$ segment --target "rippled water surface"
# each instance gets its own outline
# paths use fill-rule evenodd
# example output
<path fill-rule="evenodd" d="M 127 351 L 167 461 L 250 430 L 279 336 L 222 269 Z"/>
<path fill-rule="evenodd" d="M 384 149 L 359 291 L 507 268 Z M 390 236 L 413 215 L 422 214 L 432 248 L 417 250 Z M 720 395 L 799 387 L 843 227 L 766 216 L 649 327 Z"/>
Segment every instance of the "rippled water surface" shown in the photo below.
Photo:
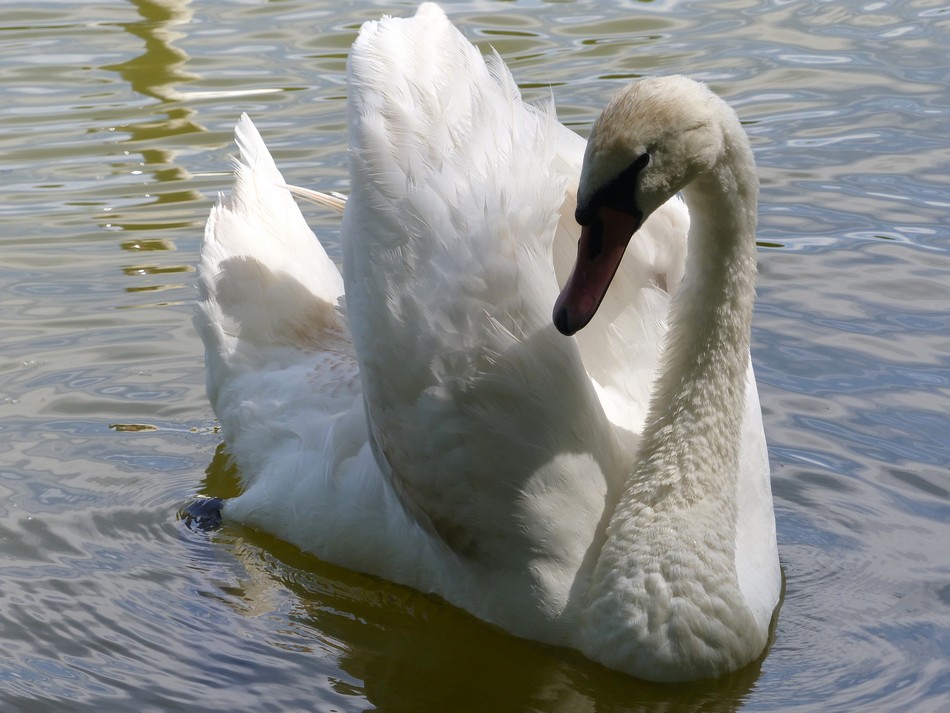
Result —
<path fill-rule="evenodd" d="M 211 535 L 185 529 L 175 514 L 194 492 L 231 493 L 235 488 L 204 393 L 201 346 L 190 324 L 196 254 L 205 216 L 216 193 L 228 188 L 232 125 L 242 110 L 254 116 L 291 183 L 345 191 L 343 130 L 345 56 L 361 21 L 386 13 L 409 14 L 409 5 L 380 3 L 140 0 L 126 3 L 39 2 L 8 4 L 0 15 L 0 567 L 0 711 L 950 711 L 950 242 L 949 5 L 939 1 L 472 2 L 449 5 L 450 14 L 472 41 L 499 49 L 531 100 L 556 99 L 563 120 L 583 133 L 608 97 L 626 80 L 643 74 L 683 72 L 708 82 L 737 108 L 751 135 L 761 173 L 760 278 L 753 348 L 771 451 L 779 543 L 788 588 L 769 652 L 757 665 L 719 681 L 668 687 L 642 684 L 601 669 L 577 655 L 505 636 L 430 597 L 326 565 L 262 534 L 230 526 Z M 312 224 L 336 245 L 337 222 L 314 212 Z"/>

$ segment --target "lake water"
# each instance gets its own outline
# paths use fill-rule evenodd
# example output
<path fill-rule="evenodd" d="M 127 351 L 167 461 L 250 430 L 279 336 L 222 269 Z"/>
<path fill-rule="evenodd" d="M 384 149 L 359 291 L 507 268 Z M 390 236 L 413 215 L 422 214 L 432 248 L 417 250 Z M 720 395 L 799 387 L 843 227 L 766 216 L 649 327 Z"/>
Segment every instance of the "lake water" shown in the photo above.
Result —
<path fill-rule="evenodd" d="M 232 126 L 242 110 L 255 118 L 291 183 L 345 191 L 344 59 L 361 21 L 386 13 L 411 14 L 405 3 L 134 0 L 81 3 L 38 1 L 5 5 L 0 16 L 0 602 L 0 710 L 6 711 L 849 711 L 950 711 L 950 185 L 950 5 L 939 0 L 854 1 L 469 2 L 447 7 L 470 40 L 500 50 L 530 100 L 555 98 L 562 119 L 583 134 L 608 97 L 626 80 L 643 74 L 680 72 L 705 80 L 736 107 L 751 136 L 761 174 L 760 275 L 753 349 L 770 446 L 779 543 L 787 588 L 771 646 L 759 664 L 717 681 L 675 686 L 647 685 L 607 671 L 570 652 L 513 639 L 428 596 L 327 565 L 263 534 L 231 526 L 210 534 L 190 531 L 176 518 L 179 507 L 198 491 L 226 495 L 235 490 L 203 386 L 202 347 L 191 326 L 196 256 L 204 220 L 217 192 L 228 189 Z M 312 211 L 312 224 L 336 245 L 337 219 Z"/>

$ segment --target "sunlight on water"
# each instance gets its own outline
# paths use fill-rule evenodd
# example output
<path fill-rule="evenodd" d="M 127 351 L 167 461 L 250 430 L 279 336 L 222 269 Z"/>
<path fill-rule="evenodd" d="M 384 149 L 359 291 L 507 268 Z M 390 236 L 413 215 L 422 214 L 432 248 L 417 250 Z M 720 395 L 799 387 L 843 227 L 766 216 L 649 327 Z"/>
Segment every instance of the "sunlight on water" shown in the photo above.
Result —
<path fill-rule="evenodd" d="M 195 492 L 227 497 L 238 491 L 205 396 L 201 345 L 191 326 L 197 246 L 212 199 L 229 187 L 232 125 L 243 110 L 255 119 L 289 182 L 326 190 L 347 190 L 344 116 L 346 55 L 362 20 L 412 12 L 410 4 L 304 2 L 137 0 L 126 3 L 47 2 L 4 8 L 1 27 L 0 232 L 4 258 L 0 271 L 0 621 L 6 658 L 0 666 L 0 706 L 4 711 L 291 710 L 350 711 L 938 711 L 950 707 L 950 477 L 950 256 L 947 249 L 950 11 L 938 1 L 785 3 L 777 0 L 451 3 L 450 16 L 482 50 L 499 50 L 531 101 L 556 100 L 562 120 L 583 135 L 613 90 L 642 74 L 683 72 L 707 82 L 736 107 L 752 140 L 761 175 L 759 290 L 752 345 L 772 458 L 779 544 L 788 588 L 769 651 L 761 661 L 723 680 L 679 686 L 645 685 L 599 668 L 574 653 L 514 639 L 429 596 L 327 565 L 267 535 L 229 525 L 211 535 L 190 530 L 175 515 Z M 338 218 L 305 206 L 310 222 L 339 258 Z"/>

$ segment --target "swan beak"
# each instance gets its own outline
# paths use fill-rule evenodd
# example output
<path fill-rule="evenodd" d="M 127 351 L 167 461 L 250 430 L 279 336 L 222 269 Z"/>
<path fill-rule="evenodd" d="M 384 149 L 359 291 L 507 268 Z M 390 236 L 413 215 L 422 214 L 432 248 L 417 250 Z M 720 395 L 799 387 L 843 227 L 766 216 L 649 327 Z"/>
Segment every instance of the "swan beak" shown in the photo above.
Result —
<path fill-rule="evenodd" d="M 594 219 L 587 226 L 582 226 L 575 265 L 555 304 L 553 315 L 554 324 L 561 333 L 569 337 L 587 325 L 597 311 L 618 268 L 626 248 L 632 236 L 640 227 L 643 215 L 638 212 L 633 214 L 600 205 L 596 210 Z"/>

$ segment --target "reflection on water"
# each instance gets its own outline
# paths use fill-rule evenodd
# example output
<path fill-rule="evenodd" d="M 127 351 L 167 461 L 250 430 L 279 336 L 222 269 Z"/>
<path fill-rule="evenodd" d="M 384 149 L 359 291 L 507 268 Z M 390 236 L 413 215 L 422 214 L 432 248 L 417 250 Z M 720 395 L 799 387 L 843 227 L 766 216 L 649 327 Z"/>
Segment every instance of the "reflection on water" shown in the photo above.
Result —
<path fill-rule="evenodd" d="M 118 26 L 143 41 L 145 52 L 126 61 L 112 65 L 104 65 L 102 69 L 116 72 L 129 84 L 133 91 L 163 103 L 163 113 L 168 117 L 163 123 L 163 136 L 178 133 L 183 125 L 188 132 L 199 129 L 189 121 L 195 112 L 188 107 L 171 105 L 183 98 L 177 86 L 199 78 L 185 69 L 187 54 L 174 46 L 174 41 L 183 37 L 183 33 L 173 29 L 188 23 L 194 15 L 188 7 L 190 1 L 132 0 L 133 4 L 141 18 L 131 22 L 117 22 Z M 149 138 L 141 134 L 135 134 L 139 138 Z"/>
<path fill-rule="evenodd" d="M 185 35 L 174 28 L 184 28 L 193 16 L 188 1 L 136 0 L 133 4 L 140 17 L 134 21 L 114 23 L 127 32 L 144 42 L 144 52 L 120 63 L 103 65 L 100 69 L 116 73 L 138 94 L 151 100 L 148 105 L 155 110 L 133 121 L 109 127 L 110 131 L 120 131 L 124 137 L 121 144 L 129 147 L 125 154 L 140 153 L 142 160 L 131 174 L 150 176 L 149 182 L 168 184 L 190 181 L 191 175 L 182 163 L 176 160 L 177 151 L 168 147 L 169 137 L 202 132 L 206 130 L 194 121 L 196 111 L 188 105 L 178 86 L 200 78 L 185 69 L 188 56 L 173 43 Z M 129 215 L 111 214 L 104 217 L 104 226 L 114 230 L 156 230 L 155 221 L 142 222 L 140 211 L 129 211 Z M 200 194 L 189 188 L 178 191 L 163 190 L 155 195 L 147 193 L 152 208 L 166 204 L 200 199 Z M 163 226 L 168 229 L 184 227 L 183 223 L 170 223 Z"/>
<path fill-rule="evenodd" d="M 950 479 L 950 337 L 946 175 L 950 122 L 945 61 L 950 15 L 938 2 L 868 3 L 696 2 L 452 3 L 452 14 L 472 40 L 500 50 L 531 100 L 557 99 L 561 118 L 583 133 L 613 88 L 642 73 L 685 72 L 706 80 L 736 106 L 754 142 L 762 180 L 759 295 L 753 348 L 769 439 L 786 597 L 770 650 L 761 662 L 725 679 L 682 686 L 647 685 L 612 674 L 573 653 L 513 639 L 428 596 L 326 565 L 266 535 L 229 526 L 210 535 L 189 531 L 174 514 L 195 490 L 225 497 L 237 491 L 203 392 L 201 347 L 189 325 L 197 244 L 212 196 L 227 187 L 231 127 L 242 110 L 256 118 L 290 182 L 330 189 L 346 189 L 343 111 L 345 55 L 362 20 L 406 8 L 302 1 L 236 3 L 139 0 L 98 6 L 46 3 L 4 9 L 0 67 L 6 110 L 0 118 L 0 235 L 5 253 L 0 275 L 0 629 L 7 657 L 0 666 L 0 709 L 22 711 L 264 710 L 525 711 L 941 710 L 950 706 L 950 586 Z M 311 223 L 336 246 L 337 219 L 315 212 Z"/>
<path fill-rule="evenodd" d="M 242 616 L 258 618 L 277 612 L 288 620 L 288 628 L 308 643 L 274 643 L 280 648 L 301 649 L 328 658 L 348 677 L 345 686 L 332 686 L 339 696 L 367 697 L 381 710 L 523 711 L 528 710 L 565 711 L 623 710 L 628 711 L 733 711 L 753 688 L 760 672 L 760 661 L 735 674 L 713 681 L 671 686 L 634 681 L 589 662 L 575 652 L 516 639 L 433 597 L 324 563 L 265 534 L 229 524 L 212 539 L 243 565 L 237 581 L 231 580 L 207 595 L 220 599 Z M 238 493 L 237 476 L 220 448 L 208 469 L 201 493 L 227 497 Z M 336 701 L 346 711 L 353 705 Z"/>

